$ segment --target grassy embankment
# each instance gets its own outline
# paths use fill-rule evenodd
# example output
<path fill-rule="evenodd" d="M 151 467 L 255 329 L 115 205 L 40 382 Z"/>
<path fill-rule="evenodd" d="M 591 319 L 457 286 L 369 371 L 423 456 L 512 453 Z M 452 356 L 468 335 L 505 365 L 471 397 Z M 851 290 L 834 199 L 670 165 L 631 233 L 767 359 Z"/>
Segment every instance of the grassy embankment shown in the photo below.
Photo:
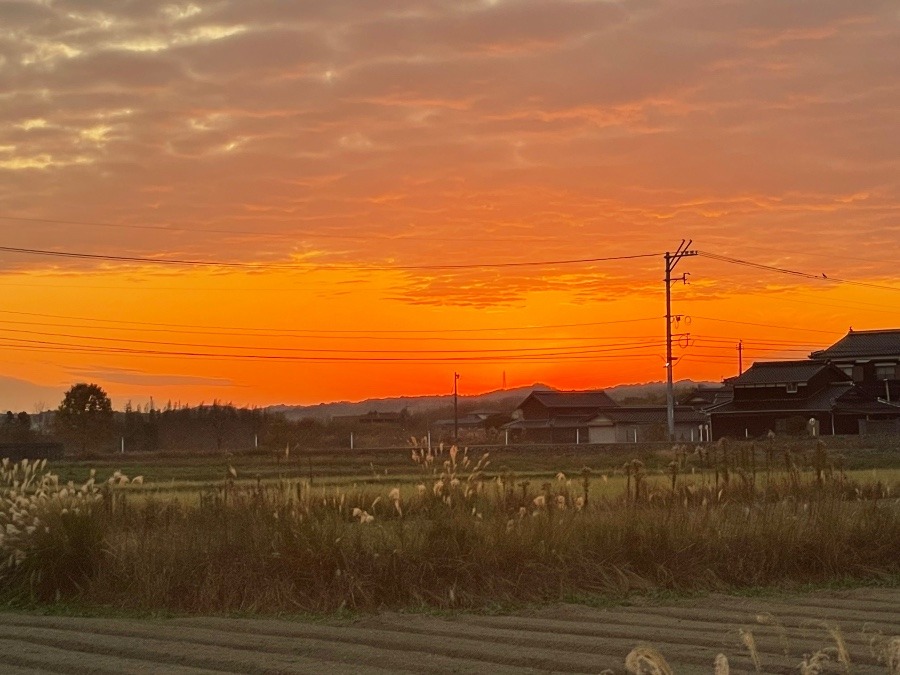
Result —
<path fill-rule="evenodd" d="M 269 458 L 230 458 L 232 471 L 219 458 L 205 463 L 195 460 L 169 472 L 164 463 L 127 467 L 145 473 L 144 486 L 136 486 L 119 475 L 112 484 L 88 482 L 65 488 L 44 471 L 7 466 L 0 510 L 0 526 L 7 529 L 0 553 L 11 558 L 0 571 L 6 602 L 25 603 L 73 600 L 81 604 L 144 611 L 230 612 L 329 612 L 343 608 L 420 607 L 463 608 L 588 596 L 620 596 L 638 590 L 686 591 L 863 580 L 896 581 L 900 570 L 900 508 L 897 469 L 849 470 L 853 458 L 839 459 L 820 445 L 743 445 L 710 447 L 701 454 L 679 447 L 638 460 L 596 456 L 585 470 L 587 456 L 523 457 L 509 453 L 495 472 L 496 458 L 475 460 L 462 453 L 429 454 L 422 450 L 363 466 L 364 454 L 348 468 L 346 458 L 320 459 L 333 467 L 278 463 Z M 555 461 L 559 476 L 547 471 Z"/>

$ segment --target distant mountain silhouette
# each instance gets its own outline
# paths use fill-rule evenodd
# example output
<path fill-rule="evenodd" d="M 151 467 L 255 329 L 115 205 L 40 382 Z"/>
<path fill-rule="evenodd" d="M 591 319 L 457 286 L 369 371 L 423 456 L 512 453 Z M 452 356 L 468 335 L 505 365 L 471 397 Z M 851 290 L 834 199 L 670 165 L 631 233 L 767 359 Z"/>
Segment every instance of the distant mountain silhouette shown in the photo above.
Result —
<path fill-rule="evenodd" d="M 452 406 L 453 399 L 452 394 L 442 395 L 367 399 L 359 402 L 343 401 L 304 406 L 277 405 L 266 408 L 268 412 L 284 414 L 289 419 L 312 418 L 326 420 L 339 416 L 361 415 L 372 411 L 381 412 L 399 412 L 405 409 L 411 414 L 426 414 L 439 412 Z M 477 395 L 459 395 L 460 411 L 486 410 L 500 412 L 512 412 L 532 391 L 559 391 L 559 389 L 542 383 L 536 383 L 529 386 L 499 390 Z M 640 384 L 619 385 L 603 389 L 616 401 L 627 403 L 629 399 L 646 399 L 650 401 L 665 396 L 665 382 L 652 382 Z M 676 383 L 676 390 L 683 392 L 700 384 L 713 384 L 708 382 L 698 383 L 687 379 Z"/>

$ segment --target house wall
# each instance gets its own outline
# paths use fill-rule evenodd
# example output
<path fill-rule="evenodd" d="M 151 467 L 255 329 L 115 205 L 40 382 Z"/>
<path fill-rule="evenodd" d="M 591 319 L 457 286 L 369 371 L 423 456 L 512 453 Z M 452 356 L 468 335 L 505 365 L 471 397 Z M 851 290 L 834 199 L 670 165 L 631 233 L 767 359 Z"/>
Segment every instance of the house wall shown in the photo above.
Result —
<path fill-rule="evenodd" d="M 560 417 L 568 417 L 587 416 L 597 412 L 599 406 L 589 406 L 577 407 L 573 406 L 553 407 L 548 407 L 535 398 L 527 398 L 519 407 L 523 414 L 523 418 L 528 420 L 541 419 L 546 419 Z"/>
<path fill-rule="evenodd" d="M 786 385 L 753 387 L 735 386 L 734 401 L 759 401 L 777 399 L 801 399 L 806 398 L 833 382 L 846 379 L 832 371 L 826 370 L 811 378 L 805 385 L 798 382 L 797 393 L 788 393 Z"/>
<path fill-rule="evenodd" d="M 516 438 L 517 442 L 543 444 L 548 443 L 575 444 L 577 441 L 581 443 L 589 443 L 589 433 L 587 428 L 582 429 L 578 432 L 573 428 L 543 428 L 541 429 L 526 429 Z"/>
<path fill-rule="evenodd" d="M 665 424 L 640 424 L 618 423 L 611 427 L 596 426 L 589 429 L 590 443 L 638 443 L 667 441 L 667 429 Z M 676 423 L 675 433 L 677 442 L 699 442 L 699 430 L 697 425 L 686 423 Z M 635 442 L 635 432 L 638 436 Z"/>
<path fill-rule="evenodd" d="M 743 414 L 721 414 L 711 413 L 712 429 L 712 439 L 717 440 L 724 437 L 743 438 L 747 435 L 751 438 L 765 437 L 770 430 L 778 435 L 794 435 L 801 436 L 808 435 L 807 421 L 812 417 L 818 420 L 820 435 L 832 435 L 832 417 L 830 413 L 812 413 L 799 411 L 795 413 L 773 412 L 750 412 Z M 836 429 L 837 433 L 857 433 L 854 420 L 853 430 L 843 431 Z"/>
<path fill-rule="evenodd" d="M 617 438 L 615 426 L 609 425 L 611 426 L 593 426 L 588 429 L 589 442 L 594 443 L 607 444 L 620 442 Z"/>
<path fill-rule="evenodd" d="M 857 359 L 846 359 L 832 361 L 836 366 L 847 372 L 860 387 L 870 395 L 885 398 L 889 395 L 892 401 L 900 400 L 900 359 L 896 356 L 870 358 L 866 363 L 856 363 Z M 890 363 L 894 361 L 893 373 L 886 379 L 880 371 L 878 364 Z M 887 388 L 884 386 L 887 379 Z"/>
<path fill-rule="evenodd" d="M 527 398 L 519 408 L 522 411 L 524 419 L 548 419 L 550 415 L 549 413 L 549 409 L 546 407 L 535 398 Z"/>
<path fill-rule="evenodd" d="M 872 420 L 860 419 L 858 421 L 859 433 L 863 435 L 900 435 L 900 419 L 888 419 Z"/>

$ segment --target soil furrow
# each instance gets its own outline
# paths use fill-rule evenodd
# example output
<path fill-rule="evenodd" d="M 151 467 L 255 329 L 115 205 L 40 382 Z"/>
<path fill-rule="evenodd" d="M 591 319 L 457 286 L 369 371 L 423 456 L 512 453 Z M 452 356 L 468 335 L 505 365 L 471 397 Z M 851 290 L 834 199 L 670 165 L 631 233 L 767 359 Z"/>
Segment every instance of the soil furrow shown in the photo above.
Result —
<path fill-rule="evenodd" d="M 645 640 L 649 631 L 638 626 L 619 627 L 600 624 L 574 624 L 561 626 L 550 621 L 523 620 L 512 617 L 495 617 L 507 621 L 495 621 L 491 618 L 483 621 L 466 622 L 441 620 L 419 617 L 414 622 L 407 620 L 393 621 L 379 618 L 368 625 L 374 628 L 393 631 L 400 633 L 413 632 L 423 636 L 444 637 L 456 637 L 485 640 L 495 643 L 562 649 L 587 653 L 596 653 L 600 642 L 616 644 L 634 644 Z M 700 645 L 714 649 L 721 649 L 732 646 L 733 631 L 721 631 L 718 638 L 707 633 L 696 631 L 686 631 L 669 626 L 660 630 L 669 644 L 685 644 Z"/>
<path fill-rule="evenodd" d="M 171 668 L 181 666 L 216 671 L 259 675 L 320 672 L 323 668 L 323 661 L 315 658 L 236 649 L 222 645 L 209 645 L 146 637 L 137 638 L 121 635 L 110 635 L 93 632 L 89 633 L 39 626 L 13 626 L 6 624 L 3 631 L 7 637 L 36 645 L 46 645 L 69 651 L 81 652 L 87 660 L 99 655 L 125 660 L 139 659 Z M 358 665 L 328 662 L 328 673 L 368 673 L 383 675 L 390 671 Z M 162 666 L 159 672 L 167 672 Z"/>
<path fill-rule="evenodd" d="M 32 621 L 17 621 L 16 625 L 82 632 L 87 627 L 93 634 L 139 640 L 148 638 L 168 640 L 183 646 L 199 645 L 205 648 L 225 648 L 247 652 L 288 655 L 316 659 L 333 665 L 371 663 L 379 666 L 367 670 L 372 673 L 402 672 L 411 662 L 416 664 L 416 672 L 479 672 L 480 665 L 466 655 L 444 655 L 435 653 L 427 643 L 405 644 L 398 654 L 399 645 L 379 646 L 357 636 L 348 628 L 335 628 L 343 632 L 341 641 L 319 637 L 311 637 L 298 631 L 240 631 L 235 619 L 222 619 L 225 623 L 218 629 L 198 624 L 197 620 L 189 619 L 191 626 L 187 628 L 173 621 L 158 621 L 149 626 L 132 621 L 118 621 L 103 619 L 83 619 L 77 624 L 67 617 L 31 617 Z M 522 664 L 515 664 L 504 670 L 503 664 L 497 664 L 495 672 L 521 673 Z M 0 615 L 0 625 L 4 625 L 3 615 Z M 262 621 L 253 620 L 253 625 Z"/>
<path fill-rule="evenodd" d="M 277 621 L 208 618 L 204 619 L 179 619 L 173 620 L 185 627 L 211 627 L 223 630 L 232 630 L 255 634 L 261 633 L 296 638 L 315 638 L 329 640 L 342 644 L 353 643 L 371 648 L 409 653 L 410 657 L 418 658 L 415 653 L 425 652 L 470 662 L 481 662 L 482 668 L 497 672 L 498 668 L 509 667 L 566 672 L 594 672 L 610 666 L 597 664 L 595 654 L 582 654 L 561 650 L 499 644 L 494 641 L 456 637 L 442 637 L 438 640 L 426 641 L 422 635 L 355 626 L 343 627 L 334 627 L 315 624 L 300 624 Z"/>
<path fill-rule="evenodd" d="M 892 600 L 883 600 L 835 597 L 831 598 L 808 598 L 796 604 L 799 606 L 812 608 L 833 609 L 842 609 L 847 608 L 856 611 L 872 612 L 896 616 L 900 612 L 897 608 L 900 604 L 900 593 Z"/>
<path fill-rule="evenodd" d="M 707 613 L 694 615 L 694 610 L 685 610 L 681 615 L 673 617 L 671 613 L 650 614 L 646 613 L 623 613 L 616 610 L 600 610 L 576 606 L 552 607 L 546 614 L 547 618 L 532 616 L 522 617 L 459 616 L 458 621 L 486 627 L 494 626 L 554 633 L 571 633 L 585 635 L 606 635 L 611 630 L 621 630 L 634 627 L 644 630 L 676 628 L 705 636 L 726 632 L 737 635 L 740 629 L 752 631 L 754 635 L 776 639 L 785 631 L 794 639 L 805 639 L 823 634 L 820 627 L 809 625 L 807 621 L 782 624 L 782 628 L 756 623 L 756 613 L 736 613 L 727 621 L 709 618 Z M 839 626 L 848 645 L 867 653 L 870 638 L 875 631 L 870 628 L 865 633 L 843 626 Z"/>
<path fill-rule="evenodd" d="M 11 639 L 8 632 L 7 637 L 0 639 L 0 671 L 6 675 L 12 675 L 16 672 L 40 673 L 91 674 L 104 674 L 115 675 L 119 674 L 200 675 L 204 673 L 235 671 L 214 671 L 208 668 L 197 668 L 180 666 L 169 663 L 163 664 L 130 658 L 119 655 L 110 655 L 87 650 L 74 650 L 68 647 L 62 648 L 45 643 Z"/>
<path fill-rule="evenodd" d="M 364 620 L 365 628 L 372 634 L 381 633 L 379 643 L 387 640 L 399 647 L 398 639 L 432 645 L 431 649 L 445 654 L 447 649 L 456 650 L 458 645 L 466 649 L 471 657 L 495 662 L 499 654 L 511 652 L 529 659 L 526 663 L 532 667 L 560 671 L 583 668 L 589 671 L 595 671 L 620 665 L 629 651 L 638 644 L 648 642 L 647 635 L 636 634 L 625 639 L 618 637 L 585 637 L 577 635 L 516 635 L 515 631 L 495 630 L 466 627 L 454 621 L 433 620 L 436 627 L 431 633 L 421 630 L 428 617 L 407 617 L 409 623 L 382 627 L 377 620 Z M 668 640 L 662 645 L 683 664 L 711 667 L 716 654 L 724 650 L 721 644 L 710 645 L 691 643 L 687 646 L 678 637 Z M 550 660 L 534 661 L 533 653 L 537 650 L 547 655 L 569 655 L 562 660 L 557 656 Z M 346 631 L 351 635 L 362 635 L 362 626 L 355 625 Z M 731 650 L 739 662 L 744 658 L 738 650 Z"/>
<path fill-rule="evenodd" d="M 881 616 L 868 615 L 864 612 L 831 612 L 813 608 L 808 609 L 774 602 L 769 604 L 759 604 L 749 605 L 739 608 L 717 609 L 707 608 L 659 607 L 623 608 L 623 612 L 642 615 L 647 614 L 687 620 L 698 618 L 702 621 L 745 624 L 750 620 L 754 621 L 757 614 L 770 614 L 783 625 L 796 627 L 818 621 L 824 621 L 852 628 L 865 624 L 888 631 L 897 631 L 900 627 L 900 616 L 893 620 L 887 621 Z"/>
<path fill-rule="evenodd" d="M 891 603 L 900 602 L 900 588 L 888 588 L 875 587 L 871 588 L 858 588 L 846 592 L 846 596 L 858 601 L 873 601 L 883 603 Z"/>
<path fill-rule="evenodd" d="M 605 625 L 594 623 L 554 625 L 554 622 L 514 617 L 466 617 L 466 621 L 444 621 L 427 617 L 410 618 L 399 614 L 373 618 L 371 625 L 379 625 L 399 632 L 414 631 L 424 635 L 478 635 L 495 643 L 516 644 L 622 657 L 636 645 L 648 642 L 679 663 L 703 663 L 703 658 L 695 658 L 697 646 L 709 648 L 709 653 L 725 653 L 734 667 L 752 669 L 749 652 L 735 626 L 717 630 L 718 635 L 693 631 L 683 631 L 671 626 L 642 627 L 629 625 L 624 631 L 609 631 Z M 762 634 L 753 630 L 757 651 L 763 663 L 774 672 L 795 672 L 803 654 L 814 652 L 832 643 L 795 635 L 787 635 L 789 650 L 785 656 L 781 636 L 775 629 Z M 852 661 L 856 666 L 869 666 L 880 672 L 876 658 L 870 652 L 868 643 L 852 645 L 847 641 Z M 468 624 L 464 633 L 460 631 L 460 623 Z"/>
<path fill-rule="evenodd" d="M 506 674 L 623 672 L 625 656 L 637 645 L 649 645 L 660 651 L 678 675 L 711 674 L 716 654 L 727 655 L 732 673 L 756 673 L 740 630 L 751 631 L 763 673 L 796 675 L 804 655 L 836 645 L 826 627 L 836 625 L 848 649 L 854 675 L 885 675 L 886 667 L 871 650 L 870 640 L 879 634 L 890 638 L 900 633 L 900 615 L 891 603 L 900 604 L 900 591 L 893 589 L 864 589 L 794 597 L 752 598 L 717 595 L 671 603 L 598 609 L 575 605 L 556 605 L 509 616 L 457 615 L 447 618 L 410 614 L 389 613 L 364 617 L 354 622 L 315 623 L 294 620 L 199 617 L 158 620 L 91 618 L 0 613 L 0 673 L 32 675 L 37 672 L 90 673 L 312 673 L 382 675 L 389 673 L 490 673 Z M 782 625 L 757 624 L 757 615 L 769 615 Z M 839 664 L 831 663 L 829 672 L 840 672 Z"/>

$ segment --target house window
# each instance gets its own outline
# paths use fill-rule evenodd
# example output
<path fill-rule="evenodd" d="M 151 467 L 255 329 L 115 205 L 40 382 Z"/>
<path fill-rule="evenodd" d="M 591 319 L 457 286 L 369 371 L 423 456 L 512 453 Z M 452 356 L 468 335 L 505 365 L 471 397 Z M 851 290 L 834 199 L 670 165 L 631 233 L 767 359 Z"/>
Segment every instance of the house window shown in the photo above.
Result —
<path fill-rule="evenodd" d="M 877 380 L 891 380 L 896 378 L 896 366 L 892 364 L 888 365 L 877 365 L 875 374 Z"/>
<path fill-rule="evenodd" d="M 798 389 L 798 385 L 795 383 L 788 383 L 786 386 L 786 392 L 790 394 L 792 394 L 797 393 Z"/>

